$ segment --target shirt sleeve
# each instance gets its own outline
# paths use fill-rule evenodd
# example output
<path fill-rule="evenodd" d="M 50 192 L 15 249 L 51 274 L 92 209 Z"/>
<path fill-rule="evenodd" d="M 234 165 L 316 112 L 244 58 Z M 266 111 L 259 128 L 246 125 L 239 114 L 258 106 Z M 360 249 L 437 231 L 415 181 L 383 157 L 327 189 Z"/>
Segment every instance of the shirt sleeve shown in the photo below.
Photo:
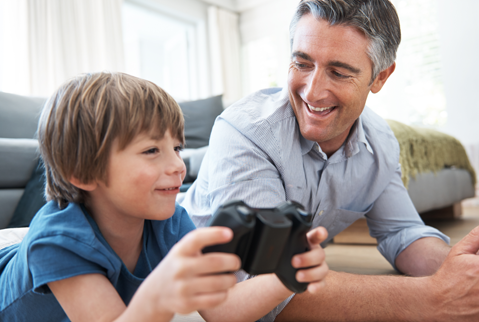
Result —
<path fill-rule="evenodd" d="M 285 192 L 282 180 L 278 171 L 272 160 L 264 151 L 226 121 L 220 118 L 215 125 L 210 142 L 208 165 L 208 176 L 209 180 L 208 191 L 212 210 L 216 209 L 224 202 L 235 199 L 240 199 L 252 207 L 273 207 L 285 199 Z"/>
<path fill-rule="evenodd" d="M 448 237 L 436 229 L 425 225 L 416 210 L 401 179 L 401 170 L 399 165 L 395 172 L 391 181 L 384 191 L 376 201 L 372 209 L 366 216 L 371 236 L 378 239 L 378 249 L 383 256 L 387 259 L 392 266 L 396 269 L 395 262 L 396 257 L 413 242 L 420 238 L 429 237 L 435 237 L 441 239 L 449 244 L 450 241 Z"/>
<path fill-rule="evenodd" d="M 28 253 L 28 258 L 29 268 L 32 275 L 33 285 L 34 291 L 38 293 L 50 293 L 47 283 L 64 279 L 79 275 L 96 273 L 108 276 L 108 272 L 115 271 L 114 267 L 120 265 L 122 262 L 114 263 L 114 258 L 108 258 L 105 254 L 89 244 L 71 237 L 62 235 L 55 235 L 41 238 L 33 242 L 30 247 Z"/>

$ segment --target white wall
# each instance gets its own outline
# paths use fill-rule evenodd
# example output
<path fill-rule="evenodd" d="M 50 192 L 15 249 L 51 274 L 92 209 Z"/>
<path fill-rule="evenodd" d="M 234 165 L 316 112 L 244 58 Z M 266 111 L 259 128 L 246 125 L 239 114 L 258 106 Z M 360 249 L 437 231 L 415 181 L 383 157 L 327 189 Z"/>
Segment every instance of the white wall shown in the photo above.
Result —
<path fill-rule="evenodd" d="M 441 50 L 443 62 L 443 70 L 448 119 L 444 130 L 457 138 L 466 145 L 479 144 L 479 60 L 479 20 L 477 15 L 479 11 L 479 0 L 458 0 L 452 1 L 440 0 L 439 13 L 441 44 Z"/>

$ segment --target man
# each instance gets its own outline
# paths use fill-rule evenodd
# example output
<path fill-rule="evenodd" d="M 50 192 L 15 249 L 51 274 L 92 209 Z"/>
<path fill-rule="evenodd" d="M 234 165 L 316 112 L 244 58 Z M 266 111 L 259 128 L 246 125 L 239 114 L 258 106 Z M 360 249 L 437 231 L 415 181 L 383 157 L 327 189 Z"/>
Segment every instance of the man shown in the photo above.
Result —
<path fill-rule="evenodd" d="M 203 226 L 217 207 L 230 199 L 242 199 L 252 207 L 273 207 L 285 200 L 296 200 L 314 215 L 313 226 L 325 226 L 329 234 L 323 245 L 357 219 L 366 214 L 371 235 L 378 239 L 378 249 L 393 266 L 402 273 L 416 277 L 392 276 L 364 276 L 334 272 L 328 274 L 325 287 L 319 295 L 298 294 L 262 319 L 264 320 L 291 321 L 308 320 L 387 321 L 479 319 L 479 260 L 475 254 L 479 249 L 479 229 L 475 230 L 451 250 L 448 237 L 423 223 L 416 211 L 401 180 L 398 144 L 387 123 L 365 106 L 367 94 L 379 92 L 395 68 L 395 56 L 400 40 L 399 20 L 392 4 L 386 0 L 302 0 L 299 5 L 290 27 L 292 55 L 287 88 L 263 90 L 240 101 L 225 111 L 217 120 L 211 135 L 210 144 L 197 180 L 188 192 L 182 204 L 198 226 Z M 238 273 L 240 281 L 248 277 Z"/>

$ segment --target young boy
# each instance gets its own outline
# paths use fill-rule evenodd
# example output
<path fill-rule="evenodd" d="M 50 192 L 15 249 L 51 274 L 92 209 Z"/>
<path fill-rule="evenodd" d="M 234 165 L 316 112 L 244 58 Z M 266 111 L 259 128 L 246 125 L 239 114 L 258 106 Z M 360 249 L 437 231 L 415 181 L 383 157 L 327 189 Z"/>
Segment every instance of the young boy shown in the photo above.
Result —
<path fill-rule="evenodd" d="M 219 253 L 202 254 L 201 249 L 209 245 L 228 242 L 232 237 L 231 229 L 221 227 L 196 229 L 184 209 L 174 202 L 187 170 L 179 154 L 184 141 L 182 113 L 177 103 L 166 93 L 153 83 L 120 73 L 99 73 L 80 76 L 61 86 L 44 107 L 38 126 L 38 136 L 47 179 L 46 194 L 49 201 L 35 216 L 23 242 L 0 250 L 0 321 L 169 321 L 175 313 L 187 313 L 197 310 L 207 319 L 244 321 L 258 319 L 292 294 L 272 273 L 235 285 L 237 279 L 230 272 L 240 269 L 240 261 L 236 255 Z M 293 258 L 295 267 L 309 267 L 298 272 L 297 280 L 311 283 L 308 290 L 317 292 L 328 269 L 319 243 L 326 237 L 325 229 L 317 229 L 307 235 L 313 250 Z"/>

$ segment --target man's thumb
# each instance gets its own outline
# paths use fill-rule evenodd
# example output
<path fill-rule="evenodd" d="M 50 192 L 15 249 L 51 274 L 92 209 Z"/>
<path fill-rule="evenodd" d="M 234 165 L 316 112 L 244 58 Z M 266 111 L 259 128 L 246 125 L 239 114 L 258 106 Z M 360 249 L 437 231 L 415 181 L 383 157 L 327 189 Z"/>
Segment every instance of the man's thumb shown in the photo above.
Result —
<path fill-rule="evenodd" d="M 457 255 L 464 254 L 475 254 L 478 252 L 479 248 L 479 226 L 477 226 L 468 234 L 453 247 L 451 251 L 452 252 L 456 253 Z"/>

